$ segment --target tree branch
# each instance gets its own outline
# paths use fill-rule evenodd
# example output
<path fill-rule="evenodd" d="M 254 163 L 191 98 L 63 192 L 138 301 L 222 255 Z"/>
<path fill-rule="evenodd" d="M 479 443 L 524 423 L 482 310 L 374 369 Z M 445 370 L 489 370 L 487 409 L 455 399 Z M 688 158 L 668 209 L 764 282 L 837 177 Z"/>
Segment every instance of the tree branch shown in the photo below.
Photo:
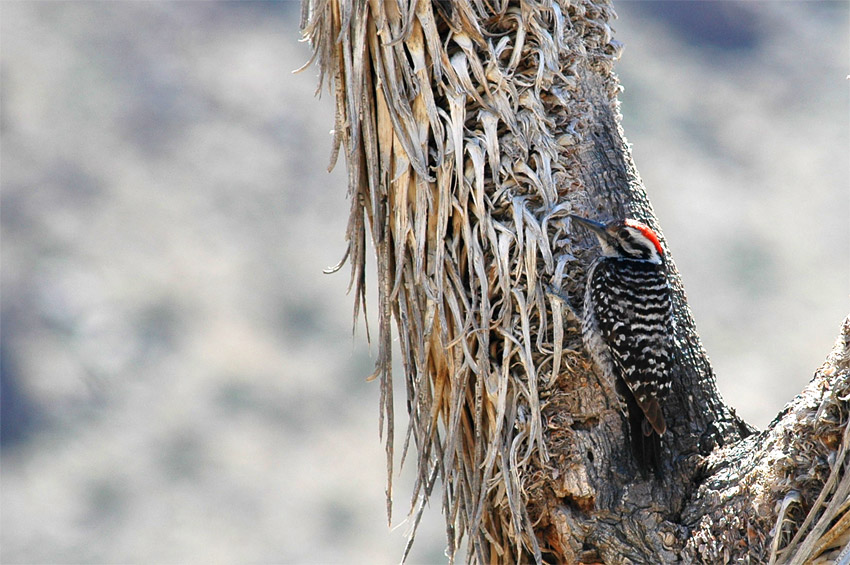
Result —
<path fill-rule="evenodd" d="M 741 561 L 795 564 L 812 563 L 818 556 L 830 563 L 850 539 L 849 507 L 850 483 L 848 449 L 850 442 L 850 318 L 848 317 L 830 355 L 801 394 L 788 404 L 766 430 L 737 443 L 715 451 L 705 461 L 705 476 L 682 514 L 682 521 L 691 530 L 685 553 L 691 560 L 700 562 Z"/>

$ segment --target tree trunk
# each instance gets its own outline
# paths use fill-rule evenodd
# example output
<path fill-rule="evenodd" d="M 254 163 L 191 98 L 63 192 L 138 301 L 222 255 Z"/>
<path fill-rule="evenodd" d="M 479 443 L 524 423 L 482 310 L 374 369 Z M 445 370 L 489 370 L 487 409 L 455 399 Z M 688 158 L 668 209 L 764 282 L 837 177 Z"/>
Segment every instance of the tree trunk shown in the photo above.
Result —
<path fill-rule="evenodd" d="M 574 213 L 597 219 L 638 218 L 661 234 L 621 130 L 613 63 L 620 51 L 607 23 L 614 15 L 608 2 L 305 0 L 301 30 L 313 45 L 322 75 L 331 75 L 337 110 L 334 157 L 342 147 L 348 168 L 352 210 L 347 233 L 356 315 L 365 296 L 366 231 L 370 233 L 378 257 L 379 347 L 376 374 L 381 383 L 381 424 L 387 444 L 388 508 L 391 512 L 393 452 L 391 321 L 395 319 L 401 348 L 409 419 L 405 448 L 413 437 L 418 477 L 410 506 L 416 521 L 439 476 L 451 558 L 465 537 L 468 559 L 479 563 L 543 562 L 573 563 L 766 562 L 773 556 L 802 561 L 839 544 L 848 530 L 846 464 L 848 408 L 848 325 L 833 354 L 806 390 L 764 432 L 756 433 L 718 395 L 710 363 L 701 345 L 675 266 L 668 255 L 669 279 L 675 290 L 677 361 L 672 392 L 663 405 L 668 424 L 660 479 L 639 474 L 625 440 L 626 430 L 616 393 L 583 351 L 578 325 L 557 295 L 580 296 L 585 272 L 597 251 L 583 232 L 571 230 L 565 216 Z M 802 546 L 794 534 L 828 535 L 837 541 L 828 547 Z"/>

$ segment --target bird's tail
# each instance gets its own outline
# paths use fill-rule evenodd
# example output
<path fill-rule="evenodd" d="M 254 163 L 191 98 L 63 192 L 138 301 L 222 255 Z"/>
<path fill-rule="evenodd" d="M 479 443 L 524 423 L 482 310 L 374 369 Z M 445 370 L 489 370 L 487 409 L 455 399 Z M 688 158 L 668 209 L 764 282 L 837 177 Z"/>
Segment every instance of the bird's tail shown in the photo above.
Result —
<path fill-rule="evenodd" d="M 629 424 L 628 429 L 630 447 L 641 473 L 645 476 L 651 473 L 657 478 L 661 478 L 661 437 L 650 424 L 631 391 L 624 382 L 620 382 L 618 387 L 622 398 L 626 400 Z"/>

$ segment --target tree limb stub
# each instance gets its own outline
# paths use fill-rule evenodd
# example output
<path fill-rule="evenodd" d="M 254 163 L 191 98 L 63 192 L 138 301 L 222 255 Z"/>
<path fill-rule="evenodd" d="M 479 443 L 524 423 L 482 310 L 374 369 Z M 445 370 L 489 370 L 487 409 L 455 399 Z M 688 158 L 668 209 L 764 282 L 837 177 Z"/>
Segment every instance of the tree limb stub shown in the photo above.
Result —
<path fill-rule="evenodd" d="M 450 560 L 464 538 L 470 562 L 648 563 L 750 561 L 800 562 L 798 555 L 815 555 L 828 540 L 844 540 L 845 524 L 847 393 L 846 347 L 832 356 L 809 387 L 766 431 L 756 435 L 719 397 L 709 360 L 703 350 L 672 258 L 668 258 L 676 305 L 677 375 L 664 409 L 669 431 L 664 437 L 663 481 L 639 475 L 628 450 L 622 413 L 613 385 L 595 369 L 582 347 L 578 326 L 560 297 L 580 296 L 586 269 L 598 251 L 564 219 L 572 213 L 599 219 L 637 217 L 661 233 L 620 127 L 617 80 L 611 69 L 620 51 L 609 24 L 614 15 L 608 1 L 550 1 L 305 0 L 301 31 L 312 44 L 322 77 L 331 77 L 337 110 L 334 147 L 346 157 L 351 208 L 347 237 L 356 315 L 365 296 L 366 230 L 378 257 L 379 345 L 376 373 L 381 389 L 381 429 L 386 432 L 389 516 L 394 466 L 391 353 L 392 319 L 398 331 L 409 417 L 405 448 L 412 437 L 418 474 L 411 503 L 414 525 L 440 477 Z"/>

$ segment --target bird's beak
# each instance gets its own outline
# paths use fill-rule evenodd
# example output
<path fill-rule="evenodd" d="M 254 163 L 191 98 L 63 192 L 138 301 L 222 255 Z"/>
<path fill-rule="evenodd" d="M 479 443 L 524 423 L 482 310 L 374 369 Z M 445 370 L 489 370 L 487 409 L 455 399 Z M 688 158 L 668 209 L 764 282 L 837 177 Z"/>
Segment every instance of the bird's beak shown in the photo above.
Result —
<path fill-rule="evenodd" d="M 615 240 L 609 233 L 605 224 L 576 215 L 569 215 L 570 219 L 577 222 L 580 225 L 586 228 L 596 236 L 602 249 L 604 255 L 608 255 L 611 254 L 615 244 Z"/>
<path fill-rule="evenodd" d="M 607 232 L 605 224 L 576 215 L 569 215 L 571 220 L 588 229 L 602 241 L 607 242 L 610 238 Z"/>

